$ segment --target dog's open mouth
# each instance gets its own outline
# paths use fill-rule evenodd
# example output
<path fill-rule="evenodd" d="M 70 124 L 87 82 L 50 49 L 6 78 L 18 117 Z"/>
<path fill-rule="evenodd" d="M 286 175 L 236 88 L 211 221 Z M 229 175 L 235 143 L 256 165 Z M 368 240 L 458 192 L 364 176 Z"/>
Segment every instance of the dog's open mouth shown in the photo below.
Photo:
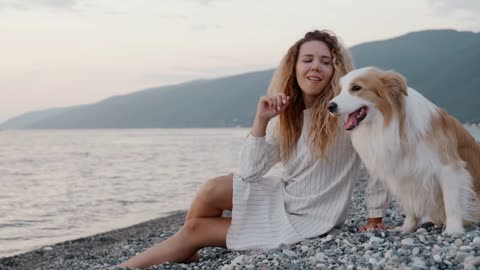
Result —
<path fill-rule="evenodd" d="M 348 115 L 348 117 L 345 123 L 344 124 L 344 128 L 348 131 L 352 130 L 357 127 L 360 123 L 367 115 L 368 111 L 368 107 L 364 106 L 360 108 Z"/>

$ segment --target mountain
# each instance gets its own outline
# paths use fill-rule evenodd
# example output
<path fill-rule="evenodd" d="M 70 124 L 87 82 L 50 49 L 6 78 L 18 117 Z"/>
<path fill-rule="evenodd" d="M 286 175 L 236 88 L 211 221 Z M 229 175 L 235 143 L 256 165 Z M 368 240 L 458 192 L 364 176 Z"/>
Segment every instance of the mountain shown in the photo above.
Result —
<path fill-rule="evenodd" d="M 267 70 L 208 80 L 198 80 L 175 85 L 152 88 L 121 96 L 115 96 L 93 104 L 27 113 L 9 120 L 0 126 L 5 129 L 50 129 L 99 128 L 158 128 L 205 127 L 230 127 L 251 125 L 255 113 L 258 98 L 265 93 L 274 70 Z M 398 71 L 406 77 L 410 85 L 463 122 L 480 122 L 480 99 L 478 95 L 480 88 L 480 77 L 477 72 L 480 68 L 480 33 L 460 32 L 452 30 L 429 30 L 412 33 L 386 40 L 365 43 L 350 48 L 357 67 L 374 66 Z"/>
<path fill-rule="evenodd" d="M 8 121 L 2 127 L 9 128 L 47 129 L 100 128 L 142 128 L 165 127 L 171 128 L 190 127 L 223 127 L 248 126 L 255 115 L 258 97 L 264 94 L 274 70 L 268 70 L 210 80 L 200 80 L 169 86 L 148 89 L 131 94 L 111 97 L 97 103 L 61 109 L 26 114 Z"/>
<path fill-rule="evenodd" d="M 463 122 L 469 122 L 480 123 L 480 73 L 480 33 L 462 32 L 451 30 L 430 30 L 407 34 L 403 36 L 389 40 L 365 43 L 351 48 L 357 68 L 371 65 L 387 69 L 392 69 L 401 73 L 406 77 L 409 85 L 417 90 L 433 102 Z"/>
<path fill-rule="evenodd" d="M 25 113 L 11 119 L 7 121 L 0 125 L 0 128 L 16 129 L 20 129 L 27 128 L 36 123 L 36 122 L 40 122 L 58 114 L 61 114 L 68 111 L 73 107 L 68 108 L 55 108 L 39 111 L 34 111 Z"/>
<path fill-rule="evenodd" d="M 391 39 L 365 43 L 350 48 L 353 56 L 356 67 L 360 67 L 373 65 L 385 69 L 393 69 L 403 74 L 409 81 L 413 78 L 417 79 L 418 75 L 423 76 L 431 76 L 435 74 L 418 74 L 419 71 L 426 72 L 429 68 L 434 67 L 437 61 L 451 57 L 457 57 L 462 53 L 468 52 L 471 50 L 479 51 L 479 47 L 475 48 L 480 42 L 480 33 L 464 32 L 460 32 L 452 30 L 426 30 L 428 31 L 415 32 Z"/>

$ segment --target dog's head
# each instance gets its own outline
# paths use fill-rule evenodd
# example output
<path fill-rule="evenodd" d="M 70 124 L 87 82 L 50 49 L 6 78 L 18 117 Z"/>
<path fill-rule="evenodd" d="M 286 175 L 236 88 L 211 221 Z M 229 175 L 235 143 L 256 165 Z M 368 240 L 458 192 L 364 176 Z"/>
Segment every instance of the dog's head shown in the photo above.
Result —
<path fill-rule="evenodd" d="M 383 119 L 385 125 L 389 124 L 395 114 L 403 111 L 404 96 L 407 96 L 407 83 L 403 76 L 392 71 L 385 71 L 372 67 L 367 67 L 351 71 L 340 79 L 341 91 L 328 105 L 329 113 L 335 116 L 345 116 L 344 128 L 347 130 L 353 130 L 362 123 L 367 123 Z"/>

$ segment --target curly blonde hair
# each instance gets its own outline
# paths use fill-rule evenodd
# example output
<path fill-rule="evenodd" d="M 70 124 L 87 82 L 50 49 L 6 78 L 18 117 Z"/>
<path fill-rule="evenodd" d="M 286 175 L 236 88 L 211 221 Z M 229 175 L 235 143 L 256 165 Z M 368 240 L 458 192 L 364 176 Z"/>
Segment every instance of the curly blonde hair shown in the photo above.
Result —
<path fill-rule="evenodd" d="M 292 103 L 286 110 L 279 115 L 279 123 L 276 135 L 281 146 L 282 150 L 282 160 L 285 161 L 289 159 L 294 152 L 295 147 L 300 137 L 303 123 L 303 111 L 305 108 L 302 92 L 298 84 L 295 73 L 296 63 L 298 59 L 301 46 L 306 42 L 311 41 L 322 41 L 328 46 L 333 58 L 333 62 L 334 72 L 329 85 L 318 97 L 313 105 L 312 116 L 312 123 L 309 132 L 309 137 L 313 153 L 321 157 L 325 157 L 328 147 L 334 143 L 338 130 L 337 118 L 331 117 L 327 110 L 327 105 L 330 100 L 340 92 L 340 78 L 353 69 L 353 66 L 350 53 L 339 39 L 331 32 L 327 30 L 315 30 L 305 34 L 304 38 L 297 41 L 294 45 L 290 47 L 273 76 L 268 90 L 268 94 L 275 94 L 282 93 L 291 97 Z"/>

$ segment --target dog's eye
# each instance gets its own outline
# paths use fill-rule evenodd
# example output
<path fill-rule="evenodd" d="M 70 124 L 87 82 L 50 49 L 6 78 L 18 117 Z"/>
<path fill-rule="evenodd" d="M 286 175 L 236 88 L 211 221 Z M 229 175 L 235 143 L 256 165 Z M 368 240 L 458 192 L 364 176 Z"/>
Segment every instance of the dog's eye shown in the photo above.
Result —
<path fill-rule="evenodd" d="M 361 87 L 357 85 L 353 85 L 355 86 L 352 86 L 351 91 L 353 91 L 353 92 L 361 90 Z"/>

